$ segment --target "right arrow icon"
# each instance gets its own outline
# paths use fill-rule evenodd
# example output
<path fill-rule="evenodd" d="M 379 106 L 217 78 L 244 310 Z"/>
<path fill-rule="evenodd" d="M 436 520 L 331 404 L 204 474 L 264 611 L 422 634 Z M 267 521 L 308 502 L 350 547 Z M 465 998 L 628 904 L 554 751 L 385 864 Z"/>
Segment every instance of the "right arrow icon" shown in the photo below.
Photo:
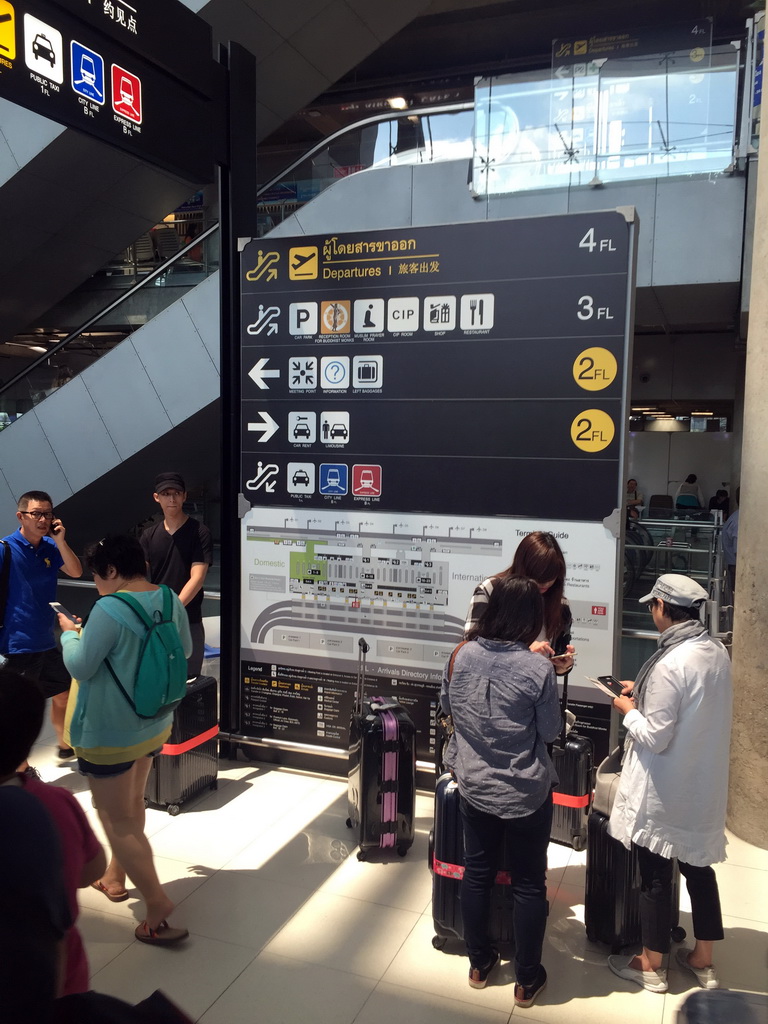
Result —
<path fill-rule="evenodd" d="M 278 423 L 265 411 L 259 411 L 258 415 L 261 417 L 262 422 L 248 422 L 247 427 L 248 431 L 261 432 L 262 436 L 258 439 L 260 443 L 266 442 L 275 434 L 278 429 Z"/>

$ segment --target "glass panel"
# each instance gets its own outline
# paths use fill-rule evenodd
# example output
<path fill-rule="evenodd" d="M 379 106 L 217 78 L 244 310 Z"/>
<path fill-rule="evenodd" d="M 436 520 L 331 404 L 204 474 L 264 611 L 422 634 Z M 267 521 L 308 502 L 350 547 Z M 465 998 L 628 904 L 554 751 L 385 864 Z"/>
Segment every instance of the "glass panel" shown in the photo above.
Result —
<path fill-rule="evenodd" d="M 472 154 L 472 131 L 474 116 L 472 109 L 453 112 L 440 112 L 432 114 L 405 114 L 350 130 L 298 164 L 280 180 L 259 192 L 259 230 L 262 236 L 339 179 L 372 168 L 470 158 Z"/>
<path fill-rule="evenodd" d="M 596 61 L 557 69 L 554 77 L 547 71 L 482 79 L 477 82 L 473 192 L 482 195 L 642 178 L 723 171 L 732 161 L 738 80 L 738 51 L 729 45 L 706 50 L 706 58 L 692 70 L 689 54 L 681 52 Z"/>

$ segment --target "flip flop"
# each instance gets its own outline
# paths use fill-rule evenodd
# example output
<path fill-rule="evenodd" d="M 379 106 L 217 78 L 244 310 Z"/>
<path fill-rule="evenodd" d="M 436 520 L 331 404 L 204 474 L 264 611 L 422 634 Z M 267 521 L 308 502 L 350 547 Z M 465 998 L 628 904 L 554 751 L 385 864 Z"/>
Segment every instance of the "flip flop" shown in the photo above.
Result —
<path fill-rule="evenodd" d="M 129 898 L 129 893 L 126 889 L 119 893 L 111 893 L 101 881 L 100 879 L 91 883 L 91 887 L 104 894 L 111 902 L 116 903 L 123 902 Z"/>
<path fill-rule="evenodd" d="M 135 930 L 135 936 L 138 940 L 148 944 L 163 945 L 172 945 L 188 937 L 188 930 L 184 928 L 173 928 L 165 921 L 160 922 L 156 929 L 150 929 L 145 920 L 137 926 Z"/>

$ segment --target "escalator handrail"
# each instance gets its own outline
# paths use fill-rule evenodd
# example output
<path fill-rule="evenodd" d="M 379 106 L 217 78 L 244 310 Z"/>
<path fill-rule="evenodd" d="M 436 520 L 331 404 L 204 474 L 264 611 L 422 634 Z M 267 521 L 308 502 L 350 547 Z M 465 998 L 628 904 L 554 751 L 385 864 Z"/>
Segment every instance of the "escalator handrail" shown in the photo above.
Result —
<path fill-rule="evenodd" d="M 475 105 L 473 100 L 440 105 L 416 108 L 409 108 L 397 111 L 391 110 L 362 119 L 344 127 L 327 136 L 265 184 L 257 189 L 257 197 L 261 195 L 277 184 L 303 163 L 330 146 L 334 141 L 355 130 L 377 123 L 410 117 L 454 113 L 473 110 Z"/>
<path fill-rule="evenodd" d="M 14 376 L 0 386 L 0 396 L 15 384 L 26 377 L 39 366 L 45 363 L 54 355 L 138 291 L 165 273 L 176 262 L 197 245 L 218 231 L 218 221 L 198 235 L 180 250 L 151 271 L 133 286 L 92 316 L 88 320 L 26 366 Z"/>
<path fill-rule="evenodd" d="M 218 231 L 219 223 L 215 222 L 176 253 L 162 263 L 130 288 L 45 352 L 0 386 L 0 396 L 27 376 L 109 313 L 140 290 L 165 273 L 179 259 Z M 323 139 L 257 190 L 257 196 L 261 195 L 277 184 L 303 163 L 324 150 L 336 140 L 354 131 L 372 124 L 408 117 L 455 113 L 474 109 L 474 101 L 466 101 L 434 106 L 414 108 L 397 111 L 391 110 L 365 118 L 343 127 Z"/>

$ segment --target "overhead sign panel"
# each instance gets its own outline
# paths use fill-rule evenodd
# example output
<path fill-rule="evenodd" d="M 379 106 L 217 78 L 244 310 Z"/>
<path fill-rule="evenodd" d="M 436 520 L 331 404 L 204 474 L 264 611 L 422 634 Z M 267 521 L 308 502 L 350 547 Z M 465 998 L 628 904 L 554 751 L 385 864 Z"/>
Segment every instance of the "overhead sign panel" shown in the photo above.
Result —
<path fill-rule="evenodd" d="M 214 180 L 216 159 L 223 157 L 223 69 L 212 60 L 209 26 L 175 0 L 135 0 L 132 4 L 116 2 L 74 5 L 48 0 L 0 0 L 0 96 L 68 126 L 79 129 L 197 184 Z M 155 63 L 158 48 L 178 52 L 180 38 L 184 38 L 184 67 L 175 59 Z"/>

